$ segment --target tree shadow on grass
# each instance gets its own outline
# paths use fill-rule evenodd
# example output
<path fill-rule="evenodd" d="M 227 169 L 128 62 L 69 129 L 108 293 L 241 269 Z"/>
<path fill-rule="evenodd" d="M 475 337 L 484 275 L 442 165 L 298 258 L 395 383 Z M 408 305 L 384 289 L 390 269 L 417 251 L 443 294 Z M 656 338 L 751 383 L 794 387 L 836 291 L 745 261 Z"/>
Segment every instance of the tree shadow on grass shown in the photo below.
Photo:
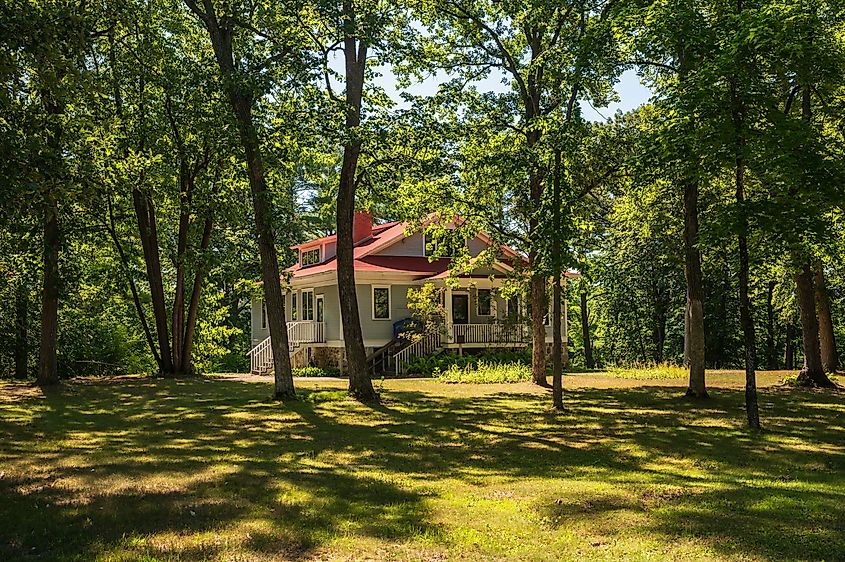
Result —
<path fill-rule="evenodd" d="M 451 478 L 486 487 L 489 477 L 517 482 L 532 479 L 547 481 L 548 493 L 533 506 L 553 527 L 610 513 L 645 514 L 647 531 L 668 541 L 690 536 L 709 542 L 716 552 L 783 558 L 834 558 L 845 546 L 835 531 L 842 528 L 843 468 L 841 397 L 807 392 L 769 392 L 760 398 L 769 431 L 761 437 L 742 429 L 741 393 L 723 391 L 704 404 L 677 401 L 677 389 L 645 386 L 625 389 L 580 389 L 566 393 L 569 410 L 564 416 L 548 411 L 546 395 L 504 392 L 475 397 L 445 396 L 431 391 L 387 390 L 385 404 L 369 407 L 350 401 L 299 400 L 281 404 L 267 400 L 267 388 L 240 381 L 157 381 L 135 380 L 73 386 L 69 391 L 30 403 L 30 416 L 16 408 L 0 419 L 0 455 L 10 461 L 10 473 L 0 484 L 0 558 L 90 558 L 116 552 L 192 560 L 246 552 L 263 559 L 307 558 L 339 536 L 368 537 L 399 542 L 422 536 L 445 540 L 442 527 L 433 524 L 427 495 L 438 495 L 437 481 Z M 567 483 L 581 479 L 614 483 L 626 494 L 580 498 L 567 497 Z M 675 461 L 688 460 L 701 474 L 674 470 Z M 603 533 L 625 532 L 610 526 Z"/>

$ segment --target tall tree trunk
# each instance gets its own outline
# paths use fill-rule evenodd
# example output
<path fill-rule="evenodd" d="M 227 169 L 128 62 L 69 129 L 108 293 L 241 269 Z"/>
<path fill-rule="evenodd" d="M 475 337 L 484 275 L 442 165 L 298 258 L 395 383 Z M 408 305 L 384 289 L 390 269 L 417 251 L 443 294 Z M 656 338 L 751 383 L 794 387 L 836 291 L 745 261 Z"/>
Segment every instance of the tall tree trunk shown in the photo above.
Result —
<path fill-rule="evenodd" d="M 686 396 L 696 398 L 708 398 L 705 379 L 703 296 L 701 265 L 701 256 L 697 246 L 699 226 L 698 217 L 698 186 L 697 182 L 689 180 L 685 182 L 684 195 L 684 236 L 685 258 L 685 275 L 687 286 L 687 298 L 686 313 L 689 330 L 689 336 L 688 340 L 690 377 Z"/>
<path fill-rule="evenodd" d="M 580 292 L 580 311 L 582 335 L 583 342 L 585 367 L 592 370 L 595 366 L 593 355 L 589 323 L 589 314 L 586 289 L 582 284 Z"/>
<path fill-rule="evenodd" d="M 564 410 L 563 400 L 562 379 L 563 370 L 562 313 L 561 301 L 562 297 L 561 285 L 562 279 L 562 265 L 561 261 L 562 247 L 560 238 L 561 232 L 561 152 L 557 148 L 554 153 L 553 204 L 553 230 L 552 251 L 554 267 L 553 276 L 552 304 L 553 344 L 552 356 L 553 370 L 553 407 L 557 410 Z"/>
<path fill-rule="evenodd" d="M 547 310 L 546 301 L 546 278 L 540 270 L 540 250 L 538 246 L 540 237 L 538 219 L 532 214 L 529 223 L 529 236 L 532 241 L 532 246 L 529 250 L 529 267 L 530 271 L 529 292 L 531 311 L 530 317 L 532 332 L 532 383 L 548 388 L 546 366 L 546 335 L 544 319 Z M 535 209 L 540 209 L 542 197 L 542 180 L 536 167 L 530 171 L 529 185 L 531 200 Z M 529 132 L 529 147 L 533 147 L 539 141 L 539 133 Z"/>
<path fill-rule="evenodd" d="M 736 196 L 736 201 L 739 208 L 740 220 L 738 241 L 739 249 L 739 285 L 740 319 L 742 328 L 745 351 L 745 401 L 748 427 L 755 429 L 761 429 L 760 424 L 756 385 L 756 348 L 755 331 L 751 309 L 751 302 L 749 294 L 749 256 L 747 238 L 748 222 L 745 209 L 744 179 L 745 163 L 743 153 L 745 147 L 741 135 L 737 149 L 735 182 Z M 745 126 L 742 110 L 734 108 L 735 125 L 740 129 Z M 735 100 L 737 106 L 735 84 L 731 84 Z"/>
<path fill-rule="evenodd" d="M 777 370 L 777 358 L 775 340 L 775 321 L 774 319 L 775 313 L 773 301 L 774 301 L 774 290 L 776 286 L 776 281 L 770 281 L 767 286 L 766 303 L 766 370 Z"/>
<path fill-rule="evenodd" d="M 159 252 L 159 247 L 154 207 L 150 197 L 136 187 L 133 191 L 133 203 L 141 240 L 155 323 L 160 362 L 159 367 L 160 374 L 164 376 L 173 376 L 173 367 L 169 337 L 169 329 Z M 140 179 L 138 183 L 142 183 L 144 179 Z"/>
<path fill-rule="evenodd" d="M 788 370 L 793 370 L 795 367 L 795 329 L 793 324 L 791 321 L 786 325 L 785 336 L 784 369 Z"/>
<path fill-rule="evenodd" d="M 337 230 L 337 278 L 349 384 L 349 394 L 361 402 L 376 402 L 379 398 L 373 387 L 367 364 L 359 313 L 354 267 L 354 252 L 353 229 L 357 175 L 357 167 L 361 149 L 359 133 L 367 51 L 367 46 L 364 40 L 357 38 L 356 19 L 352 0 L 344 0 L 343 5 L 343 19 L 345 32 L 344 45 L 346 92 L 346 105 L 345 128 L 347 139 L 345 143 L 336 208 Z"/>
<path fill-rule="evenodd" d="M 43 277 L 41 323 L 41 335 L 39 363 L 36 379 L 37 384 L 42 387 L 55 385 L 59 383 L 57 367 L 57 326 L 59 283 L 59 259 L 60 239 L 57 204 L 50 196 L 45 214 L 44 223 L 43 258 Z"/>
<path fill-rule="evenodd" d="M 227 94 L 235 116 L 244 153 L 248 178 L 250 184 L 262 271 L 263 288 L 274 363 L 274 397 L 281 398 L 295 395 L 285 318 L 284 301 L 281 289 L 280 271 L 271 221 L 271 195 L 267 188 L 257 132 L 253 123 L 251 95 L 246 89 L 235 68 L 232 44 L 235 23 L 228 17 L 221 23 L 215 12 L 213 0 L 202 0 L 203 10 L 192 0 L 185 0 L 186 5 L 202 20 L 209 34 Z"/>
<path fill-rule="evenodd" d="M 172 312 L 172 359 L 174 374 L 182 376 L 185 367 L 182 362 L 185 328 L 185 272 L 189 225 L 190 225 L 190 209 L 192 185 L 188 177 L 187 165 L 183 154 L 180 158 L 179 170 L 180 196 L 180 213 L 177 240 L 176 267 L 176 282 Z"/>
<path fill-rule="evenodd" d="M 835 373 L 839 367 L 839 361 L 832 319 L 830 299 L 827 290 L 825 277 L 821 262 L 815 263 L 815 293 L 819 331 L 821 358 L 824 370 L 829 373 Z"/>
<path fill-rule="evenodd" d="M 15 326 L 14 373 L 15 378 L 20 379 L 26 379 L 28 375 L 28 358 L 29 354 L 28 337 L 28 312 L 29 290 L 23 276 L 17 280 L 15 291 Z"/>
<path fill-rule="evenodd" d="M 198 264 L 195 273 L 191 296 L 188 307 L 187 318 L 185 322 L 181 362 L 183 372 L 189 374 L 193 373 L 192 353 L 202 285 L 205 269 L 205 260 L 203 255 Z M 200 253 L 204 254 L 209 247 L 213 226 L 212 216 L 208 216 L 205 221 L 200 248 Z"/>
<path fill-rule="evenodd" d="M 689 298 L 688 293 L 685 296 L 684 330 L 683 349 L 683 365 L 685 368 L 689 368 L 690 362 L 690 324 L 688 311 L 689 309 Z"/>
<path fill-rule="evenodd" d="M 815 305 L 814 275 L 809 261 L 804 260 L 800 271 L 796 276 L 796 282 L 802 329 L 804 364 L 798 376 L 798 384 L 809 386 L 834 387 L 833 383 L 826 375 L 822 364 L 819 339 L 819 328 Z"/>

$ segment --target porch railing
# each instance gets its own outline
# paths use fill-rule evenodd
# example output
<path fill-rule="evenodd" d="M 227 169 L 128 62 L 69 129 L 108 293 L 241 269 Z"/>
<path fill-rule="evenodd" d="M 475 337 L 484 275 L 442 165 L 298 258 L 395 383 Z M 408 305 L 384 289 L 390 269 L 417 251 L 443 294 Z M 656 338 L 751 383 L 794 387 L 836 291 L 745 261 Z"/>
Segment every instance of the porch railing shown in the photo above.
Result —
<path fill-rule="evenodd" d="M 308 321 L 297 321 L 295 322 L 287 322 L 289 346 L 297 346 L 303 343 L 320 343 L 325 342 L 324 322 Z"/>
<path fill-rule="evenodd" d="M 287 322 L 289 352 L 294 353 L 300 345 L 306 343 L 320 343 L 325 342 L 324 322 L 308 321 Z M 267 337 L 253 348 L 248 354 L 251 364 L 251 373 L 262 373 L 272 371 L 273 357 L 271 338 Z"/>
<path fill-rule="evenodd" d="M 452 343 L 470 343 L 474 344 L 497 343 L 525 343 L 531 340 L 531 332 L 527 327 L 521 324 L 516 324 L 512 325 L 506 324 L 488 323 L 486 324 L 453 324 L 452 333 Z"/>

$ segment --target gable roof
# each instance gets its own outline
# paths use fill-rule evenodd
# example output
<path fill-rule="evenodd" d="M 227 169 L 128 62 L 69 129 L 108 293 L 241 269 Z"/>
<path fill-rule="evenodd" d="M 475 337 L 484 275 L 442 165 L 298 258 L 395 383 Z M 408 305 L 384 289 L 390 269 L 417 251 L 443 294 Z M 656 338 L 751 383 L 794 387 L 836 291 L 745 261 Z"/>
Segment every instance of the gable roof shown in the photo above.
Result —
<path fill-rule="evenodd" d="M 353 249 L 353 263 L 355 271 L 370 271 L 411 275 L 418 279 L 425 278 L 433 279 L 445 277 L 448 271 L 451 258 L 441 258 L 431 261 L 426 256 L 381 256 L 376 254 L 405 238 L 408 223 L 397 221 L 372 226 L 372 235 L 356 243 Z M 336 255 L 317 264 L 302 266 L 299 262 L 286 270 L 298 278 L 336 270 Z M 338 235 L 331 235 L 302 243 L 290 247 L 301 251 L 314 248 L 327 244 L 336 243 Z M 525 257 L 507 246 L 501 245 L 500 249 L 509 262 L 525 261 Z M 485 233 L 479 233 L 478 237 L 490 246 L 493 242 Z M 503 262 L 507 266 L 516 265 Z"/>

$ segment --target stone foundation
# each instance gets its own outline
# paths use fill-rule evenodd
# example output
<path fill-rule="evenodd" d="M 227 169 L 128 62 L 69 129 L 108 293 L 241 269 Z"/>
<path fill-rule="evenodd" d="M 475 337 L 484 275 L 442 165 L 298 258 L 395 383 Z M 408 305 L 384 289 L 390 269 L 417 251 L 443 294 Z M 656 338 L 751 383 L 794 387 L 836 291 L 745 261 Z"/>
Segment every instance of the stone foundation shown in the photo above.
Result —
<path fill-rule="evenodd" d="M 310 365 L 322 368 L 336 368 L 343 371 L 343 366 L 344 348 L 340 347 L 313 347 L 308 350 L 310 353 Z"/>

